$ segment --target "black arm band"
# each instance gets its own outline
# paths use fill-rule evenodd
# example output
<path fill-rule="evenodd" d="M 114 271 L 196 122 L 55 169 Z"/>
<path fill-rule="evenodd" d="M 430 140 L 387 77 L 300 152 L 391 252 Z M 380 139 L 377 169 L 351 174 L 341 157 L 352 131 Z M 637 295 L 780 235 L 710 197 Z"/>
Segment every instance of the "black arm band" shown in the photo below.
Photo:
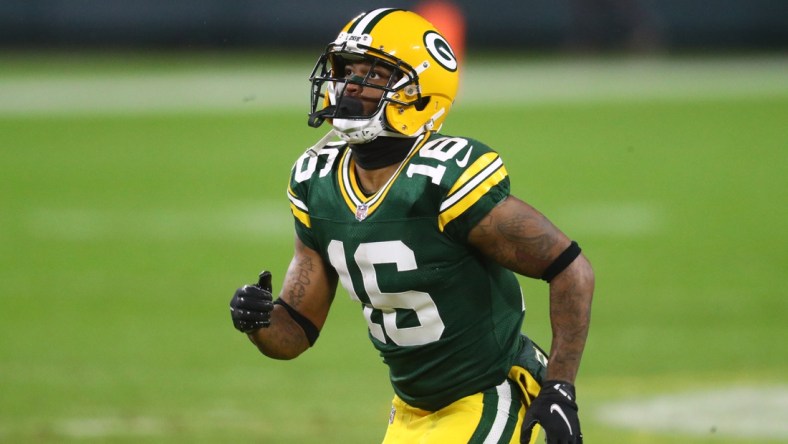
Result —
<path fill-rule="evenodd" d="M 544 272 L 541 278 L 543 281 L 549 282 L 559 274 L 573 262 L 581 253 L 581 249 L 575 241 L 572 241 L 570 245 L 550 264 Z"/>
<path fill-rule="evenodd" d="M 303 330 L 311 347 L 319 337 L 319 330 L 313 323 L 280 298 L 273 302 L 285 308 L 289 315 Z"/>

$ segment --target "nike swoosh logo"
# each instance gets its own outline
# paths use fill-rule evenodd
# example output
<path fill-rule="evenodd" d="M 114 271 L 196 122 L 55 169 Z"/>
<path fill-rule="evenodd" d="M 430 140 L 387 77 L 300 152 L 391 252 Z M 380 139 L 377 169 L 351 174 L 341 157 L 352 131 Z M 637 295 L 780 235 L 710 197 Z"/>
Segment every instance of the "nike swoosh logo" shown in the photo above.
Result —
<path fill-rule="evenodd" d="M 464 168 L 467 164 L 469 160 L 471 153 L 473 149 L 473 145 L 471 145 L 466 153 L 465 157 L 461 160 L 456 160 L 457 165 L 461 168 Z"/>
<path fill-rule="evenodd" d="M 572 428 L 568 420 L 568 419 L 560 406 L 556 404 L 551 404 L 549 412 L 552 413 L 557 412 L 562 418 L 565 422 L 569 430 L 570 435 L 572 435 Z"/>

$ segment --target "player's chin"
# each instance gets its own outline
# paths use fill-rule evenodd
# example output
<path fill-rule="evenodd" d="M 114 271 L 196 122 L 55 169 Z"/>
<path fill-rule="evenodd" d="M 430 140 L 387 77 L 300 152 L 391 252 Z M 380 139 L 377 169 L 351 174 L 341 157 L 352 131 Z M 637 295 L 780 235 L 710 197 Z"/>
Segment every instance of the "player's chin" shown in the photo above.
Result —
<path fill-rule="evenodd" d="M 370 117 L 374 115 L 377 109 L 380 99 L 370 99 L 362 98 L 361 101 L 363 108 L 363 116 Z"/>

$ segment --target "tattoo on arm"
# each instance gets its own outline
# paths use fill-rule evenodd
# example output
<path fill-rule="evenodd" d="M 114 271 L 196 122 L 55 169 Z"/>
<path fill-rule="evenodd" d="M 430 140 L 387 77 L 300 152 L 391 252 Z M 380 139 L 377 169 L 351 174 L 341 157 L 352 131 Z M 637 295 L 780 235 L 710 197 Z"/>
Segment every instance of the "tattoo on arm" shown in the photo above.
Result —
<path fill-rule="evenodd" d="M 476 226 L 476 245 L 480 245 L 482 250 L 487 256 L 508 269 L 527 276 L 538 277 L 555 255 L 556 244 L 561 240 L 560 234 L 550 222 L 538 213 L 532 214 L 524 213 L 498 215 L 498 217 L 488 216 Z"/>
<path fill-rule="evenodd" d="M 305 257 L 299 260 L 292 272 L 288 273 L 287 279 L 288 281 L 286 286 L 289 290 L 288 294 L 290 303 L 292 307 L 297 309 L 301 304 L 306 293 L 306 288 L 311 284 L 312 280 L 310 274 L 315 271 L 315 267 L 312 258 L 308 257 Z"/>
<path fill-rule="evenodd" d="M 555 237 L 549 235 L 550 231 L 554 228 L 548 220 L 540 215 L 522 214 L 516 214 L 497 223 L 496 228 L 500 234 L 514 246 L 515 250 L 515 255 L 518 261 L 523 261 L 535 259 L 544 260 L 549 260 L 551 256 L 551 250 L 555 244 Z"/>

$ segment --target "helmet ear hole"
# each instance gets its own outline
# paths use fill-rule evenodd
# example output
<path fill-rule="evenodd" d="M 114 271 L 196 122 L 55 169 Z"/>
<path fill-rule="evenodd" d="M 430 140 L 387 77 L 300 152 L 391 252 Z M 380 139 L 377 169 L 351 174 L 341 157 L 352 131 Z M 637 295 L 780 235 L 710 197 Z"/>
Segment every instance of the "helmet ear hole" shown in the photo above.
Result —
<path fill-rule="evenodd" d="M 423 111 L 429 103 L 431 97 L 429 96 L 425 96 L 418 100 L 414 105 L 417 111 Z"/>

